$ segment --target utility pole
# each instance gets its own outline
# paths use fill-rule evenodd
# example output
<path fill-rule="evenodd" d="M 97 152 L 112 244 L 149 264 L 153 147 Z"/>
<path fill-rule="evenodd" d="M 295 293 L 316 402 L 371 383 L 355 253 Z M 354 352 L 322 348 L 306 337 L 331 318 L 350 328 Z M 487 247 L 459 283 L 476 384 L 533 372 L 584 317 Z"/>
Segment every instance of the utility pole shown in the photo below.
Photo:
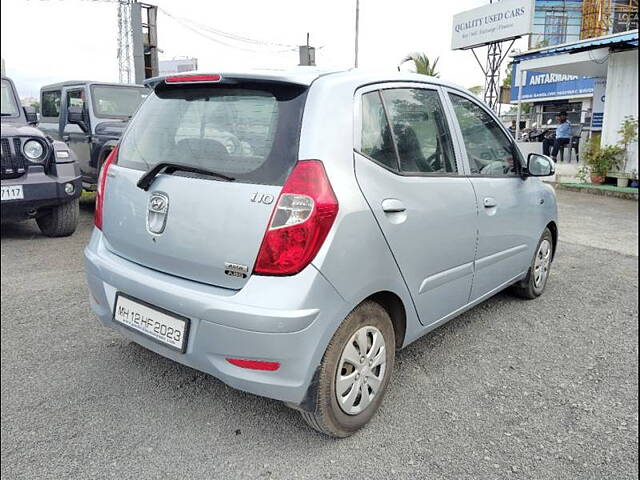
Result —
<path fill-rule="evenodd" d="M 355 28 L 355 56 L 354 67 L 357 68 L 358 66 L 358 59 L 359 37 L 359 0 L 356 0 L 356 5 Z"/>
<path fill-rule="evenodd" d="M 145 79 L 158 75 L 157 22 L 157 6 L 141 3 L 137 0 L 118 0 L 118 54 L 119 78 L 121 83 L 134 83 L 141 84 Z"/>
<path fill-rule="evenodd" d="M 134 79 L 136 84 L 142 84 L 145 79 L 154 77 L 159 75 L 158 56 L 157 13 L 157 6 L 144 3 L 140 3 L 136 0 L 132 6 L 131 17 L 133 48 Z"/>
<path fill-rule="evenodd" d="M 300 61 L 299 66 L 315 66 L 315 47 L 311 47 L 309 43 L 309 33 L 307 33 L 306 40 L 306 45 L 299 46 L 299 55 Z"/>

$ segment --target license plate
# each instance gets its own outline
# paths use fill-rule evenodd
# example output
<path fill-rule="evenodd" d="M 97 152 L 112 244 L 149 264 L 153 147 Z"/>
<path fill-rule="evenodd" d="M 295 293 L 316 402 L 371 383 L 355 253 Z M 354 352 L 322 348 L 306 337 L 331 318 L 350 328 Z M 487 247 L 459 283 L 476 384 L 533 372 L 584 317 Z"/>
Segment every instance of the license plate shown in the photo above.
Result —
<path fill-rule="evenodd" d="M 22 185 L 12 185 L 8 186 L 0 186 L 0 200 L 2 201 L 23 199 L 24 198 Z"/>
<path fill-rule="evenodd" d="M 118 292 L 116 299 L 113 320 L 128 328 L 144 335 L 161 344 L 184 353 L 186 348 L 189 325 L 189 319 L 150 305 Z"/>

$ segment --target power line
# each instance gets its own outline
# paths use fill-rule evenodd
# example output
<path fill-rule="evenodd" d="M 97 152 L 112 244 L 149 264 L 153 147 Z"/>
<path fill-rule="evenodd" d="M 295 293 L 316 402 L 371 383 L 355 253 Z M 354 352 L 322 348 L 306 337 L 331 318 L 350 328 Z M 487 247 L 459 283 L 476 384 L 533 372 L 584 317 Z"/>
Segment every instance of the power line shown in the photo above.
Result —
<path fill-rule="evenodd" d="M 200 24 L 192 20 L 177 16 L 164 9 L 158 8 L 161 12 L 181 25 L 185 28 L 201 36 L 206 39 L 227 47 L 257 53 L 265 53 L 265 50 L 258 49 L 240 45 L 234 45 L 228 41 L 235 41 L 249 43 L 255 46 L 259 45 L 264 46 L 268 49 L 271 47 L 287 47 L 275 50 L 271 50 L 266 53 L 288 53 L 297 49 L 295 45 L 282 44 L 252 39 L 238 35 L 225 32 Z M 225 37 L 224 41 L 212 35 L 217 35 Z M 204 30 L 209 33 L 201 31 Z"/>

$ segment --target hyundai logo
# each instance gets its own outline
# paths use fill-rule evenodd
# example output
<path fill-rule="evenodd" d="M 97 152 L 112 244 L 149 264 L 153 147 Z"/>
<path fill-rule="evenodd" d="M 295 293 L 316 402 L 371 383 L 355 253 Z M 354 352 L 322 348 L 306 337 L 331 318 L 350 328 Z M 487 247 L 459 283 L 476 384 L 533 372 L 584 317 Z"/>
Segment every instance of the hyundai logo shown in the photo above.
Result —
<path fill-rule="evenodd" d="M 154 193 L 151 197 L 149 203 L 149 210 L 158 213 L 166 213 L 168 200 L 163 194 Z"/>
<path fill-rule="evenodd" d="M 155 235 L 161 234 L 164 230 L 166 225 L 169 202 L 169 198 L 166 194 L 159 192 L 153 192 L 149 199 L 147 213 L 147 230 L 151 233 Z"/>

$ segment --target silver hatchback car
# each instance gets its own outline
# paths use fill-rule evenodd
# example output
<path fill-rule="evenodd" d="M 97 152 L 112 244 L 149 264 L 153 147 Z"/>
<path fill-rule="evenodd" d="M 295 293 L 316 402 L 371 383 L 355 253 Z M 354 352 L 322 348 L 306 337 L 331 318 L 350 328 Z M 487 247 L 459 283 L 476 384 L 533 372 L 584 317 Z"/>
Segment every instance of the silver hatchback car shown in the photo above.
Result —
<path fill-rule="evenodd" d="M 382 75 L 353 71 L 334 72 L 300 69 L 288 72 L 187 74 L 149 80 L 153 92 L 136 113 L 120 143 L 101 167 L 93 233 L 85 252 L 86 274 L 91 293 L 91 307 L 104 324 L 154 352 L 207 373 L 236 388 L 285 402 L 298 410 L 312 427 L 331 436 L 347 437 L 369 421 L 380 405 L 392 375 L 395 351 L 507 287 L 526 298 L 536 298 L 544 291 L 558 238 L 556 201 L 553 189 L 535 178 L 553 174 L 554 164 L 548 157 L 532 154 L 525 160 L 511 137 L 492 112 L 467 91 L 434 78 L 398 72 Z"/>

